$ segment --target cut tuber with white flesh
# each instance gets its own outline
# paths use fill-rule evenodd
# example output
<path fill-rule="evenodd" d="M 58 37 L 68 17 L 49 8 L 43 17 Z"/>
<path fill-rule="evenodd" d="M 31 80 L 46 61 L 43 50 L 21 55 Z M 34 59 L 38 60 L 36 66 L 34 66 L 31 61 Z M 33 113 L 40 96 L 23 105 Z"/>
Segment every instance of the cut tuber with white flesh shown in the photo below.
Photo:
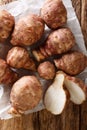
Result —
<path fill-rule="evenodd" d="M 56 115 L 61 114 L 64 109 L 66 104 L 69 99 L 74 103 L 78 105 L 82 104 L 86 99 L 87 93 L 87 87 L 81 79 L 74 77 L 72 77 L 66 74 L 62 71 L 58 71 L 56 74 L 56 76 L 54 81 L 52 85 L 50 86 L 49 87 L 46 92 L 44 98 L 44 103 L 47 110 L 51 112 L 51 113 Z"/>
<path fill-rule="evenodd" d="M 70 100 L 74 103 L 78 105 L 82 104 L 86 99 L 87 93 L 87 87 L 84 82 L 80 79 L 75 77 L 70 76 L 66 74 L 62 71 L 58 71 L 57 74 L 58 75 L 59 74 L 63 74 L 64 76 L 64 85 L 68 91 L 70 95 Z"/>
<path fill-rule="evenodd" d="M 86 99 L 87 91 L 87 87 L 81 79 L 74 77 L 69 76 L 65 74 L 65 78 L 64 83 L 70 94 L 70 100 L 74 103 L 79 105 L 83 103 Z"/>
<path fill-rule="evenodd" d="M 54 81 L 52 85 L 50 86 L 49 87 L 46 92 L 45 94 L 44 101 L 45 106 L 47 110 L 51 112 L 51 113 L 56 115 L 61 114 L 65 107 L 67 100 L 67 94 L 63 87 L 64 81 L 64 75 L 62 74 L 57 74 Z"/>

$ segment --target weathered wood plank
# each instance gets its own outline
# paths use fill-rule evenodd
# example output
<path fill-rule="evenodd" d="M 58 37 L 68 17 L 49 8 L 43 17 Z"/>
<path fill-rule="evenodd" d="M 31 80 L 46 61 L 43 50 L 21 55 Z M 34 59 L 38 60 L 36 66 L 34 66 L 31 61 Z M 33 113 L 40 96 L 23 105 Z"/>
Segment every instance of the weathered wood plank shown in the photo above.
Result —
<path fill-rule="evenodd" d="M 85 41 L 86 45 L 87 48 L 87 0 L 81 0 L 81 25 L 84 36 Z"/>
<path fill-rule="evenodd" d="M 81 19 L 81 0 L 72 0 L 72 3 L 75 10 L 77 16 L 79 20 L 80 23 Z"/>
<path fill-rule="evenodd" d="M 40 130 L 59 130 L 57 129 L 62 130 L 79 130 L 79 106 L 74 105 L 71 103 L 69 103 L 67 107 L 65 109 L 61 115 L 57 116 L 51 115 L 49 112 L 45 111 L 39 112 L 39 118 Z"/>
<path fill-rule="evenodd" d="M 81 25 L 84 36 L 84 37 L 86 44 L 86 48 L 87 46 L 87 0 L 81 0 Z M 81 107 L 81 130 L 87 130 L 87 102 L 85 102 Z"/>
<path fill-rule="evenodd" d="M 87 102 L 85 102 L 81 107 L 81 129 L 79 130 L 87 130 Z"/>

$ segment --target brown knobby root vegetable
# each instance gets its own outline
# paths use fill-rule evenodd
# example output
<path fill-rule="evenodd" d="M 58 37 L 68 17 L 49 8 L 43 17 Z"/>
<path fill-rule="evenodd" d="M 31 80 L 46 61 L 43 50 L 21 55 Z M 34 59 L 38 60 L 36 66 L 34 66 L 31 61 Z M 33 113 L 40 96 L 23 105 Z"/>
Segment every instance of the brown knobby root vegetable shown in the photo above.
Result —
<path fill-rule="evenodd" d="M 40 65 L 38 67 L 38 72 L 40 76 L 41 77 L 48 80 L 51 79 L 53 79 L 55 75 L 56 74 L 54 65 L 50 62 L 48 61 L 44 61 L 46 62 L 40 63 Z"/>
<path fill-rule="evenodd" d="M 55 61 L 54 59 L 55 65 L 57 68 L 62 70 L 68 74 L 72 75 L 76 75 L 82 72 L 87 66 L 87 56 L 86 56 L 82 53 L 77 51 L 73 51 L 73 52 L 68 53 L 64 55 L 59 59 L 55 59 Z"/>
<path fill-rule="evenodd" d="M 4 42 L 9 36 L 13 28 L 15 21 L 14 23 L 14 18 L 9 12 L 5 10 L 1 10 L 0 13 L 0 42 Z"/>
<path fill-rule="evenodd" d="M 22 68 L 29 69 L 35 71 L 36 69 L 35 63 L 34 62 L 30 57 L 28 52 L 25 48 L 19 47 L 14 47 L 10 50 L 9 51 L 7 55 L 7 60 L 6 58 L 7 61 L 7 65 L 8 63 L 11 67 L 18 68 Z"/>
<path fill-rule="evenodd" d="M 0 59 L 0 84 L 4 84 L 9 85 L 14 83 L 18 78 L 18 77 L 17 73 L 13 72 L 7 64 L 6 61 L 5 61 L 2 59 Z"/>
<path fill-rule="evenodd" d="M 13 86 L 11 91 L 10 98 L 11 106 L 12 106 L 9 111 L 10 114 L 17 115 L 23 114 L 26 110 L 28 110 L 32 109 L 37 106 L 42 97 L 42 91 L 41 84 L 35 76 L 25 76 L 19 79 L 19 80 L 15 82 Z"/>
<path fill-rule="evenodd" d="M 42 8 L 41 9 L 41 16 L 49 28 L 50 27 L 52 29 L 57 29 L 59 27 L 63 26 L 67 21 L 67 12 L 65 7 L 62 1 L 63 0 L 46 0 Z"/>
<path fill-rule="evenodd" d="M 11 43 L 14 45 L 31 45 L 37 42 L 42 36 L 44 32 L 44 22 L 40 16 L 34 14 L 30 14 L 25 17 L 19 19 L 19 20 L 15 25 L 14 30 L 12 36 Z"/>
<path fill-rule="evenodd" d="M 46 109 L 52 113 L 53 114 L 58 115 L 62 113 L 66 105 L 67 101 L 67 96 L 68 92 L 67 94 L 63 87 L 64 81 L 64 75 L 62 74 L 57 74 L 54 81 L 52 85 L 50 86 L 49 87 L 46 92 L 44 98 L 44 102 Z M 69 99 L 69 96 L 68 97 Z"/>
<path fill-rule="evenodd" d="M 80 79 L 75 77 L 72 77 L 68 75 L 61 71 L 60 71 L 56 74 L 63 74 L 65 76 L 64 83 L 64 84 L 66 88 L 70 94 L 70 100 L 74 103 L 78 105 L 82 104 L 86 99 L 87 97 L 87 87 L 84 82 Z"/>
<path fill-rule="evenodd" d="M 3 5 L 9 3 L 13 1 L 17 1 L 15 0 L 0 0 L 0 5 Z"/>
<path fill-rule="evenodd" d="M 39 48 L 40 49 L 33 50 L 33 54 L 37 61 L 40 61 L 50 56 L 52 56 L 56 54 L 61 54 L 70 50 L 75 44 L 75 39 L 73 34 L 69 28 L 62 28 L 60 29 L 59 29 L 55 31 L 54 31 L 51 33 L 50 34 L 47 39 L 44 45 Z"/>

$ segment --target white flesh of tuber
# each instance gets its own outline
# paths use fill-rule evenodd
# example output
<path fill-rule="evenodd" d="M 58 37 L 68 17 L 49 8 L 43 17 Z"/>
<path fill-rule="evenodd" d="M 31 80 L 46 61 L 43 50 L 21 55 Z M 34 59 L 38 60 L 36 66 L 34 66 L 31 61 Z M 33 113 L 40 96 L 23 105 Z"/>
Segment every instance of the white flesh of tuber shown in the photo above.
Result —
<path fill-rule="evenodd" d="M 55 79 L 52 85 L 50 86 L 49 87 L 46 92 L 45 94 L 44 101 L 45 106 L 47 110 L 51 112 L 51 113 L 56 115 L 61 114 L 65 107 L 67 101 L 70 97 L 70 100 L 74 103 L 78 105 L 82 104 L 86 99 L 87 93 L 87 87 L 81 79 L 74 77 L 72 77 L 68 75 L 61 71 L 57 72 Z M 68 99 L 67 96 L 67 95 L 69 95 Z"/>
<path fill-rule="evenodd" d="M 66 97 L 67 99 L 66 94 L 66 93 L 64 89 L 63 90 L 64 76 L 63 74 L 57 74 L 54 82 L 47 90 L 45 94 L 44 101 L 45 106 L 47 110 L 56 115 L 58 114 L 62 114 L 60 113 L 62 112 L 64 108 L 66 103 Z"/>
<path fill-rule="evenodd" d="M 66 79 L 65 77 L 64 83 L 70 94 L 70 99 L 73 103 L 78 104 L 78 105 L 83 103 L 86 99 L 86 95 L 84 91 L 80 85 L 79 83 L 75 83 L 75 82 L 69 79 Z M 75 79 L 76 79 L 76 78 L 75 77 Z"/>

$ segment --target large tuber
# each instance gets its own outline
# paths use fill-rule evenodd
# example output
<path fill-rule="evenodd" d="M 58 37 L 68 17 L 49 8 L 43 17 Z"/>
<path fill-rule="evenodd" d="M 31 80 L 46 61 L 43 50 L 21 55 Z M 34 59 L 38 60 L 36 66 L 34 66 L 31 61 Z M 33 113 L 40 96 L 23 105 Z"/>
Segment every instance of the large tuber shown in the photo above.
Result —
<path fill-rule="evenodd" d="M 87 66 L 87 56 L 86 56 L 82 53 L 77 51 L 73 51 L 73 52 L 68 53 L 62 56 L 62 58 L 58 59 L 56 59 L 54 60 L 55 64 L 58 69 L 62 70 L 68 74 L 72 75 L 76 75 L 82 72 Z"/>
<path fill-rule="evenodd" d="M 42 8 L 41 9 L 41 16 L 45 22 L 48 26 L 49 27 L 52 29 L 57 29 L 59 27 L 63 26 L 67 21 L 67 12 L 65 7 L 62 1 L 63 0 L 46 0 Z"/>
<path fill-rule="evenodd" d="M 42 90 L 41 85 L 37 78 L 34 76 L 25 76 L 19 79 L 19 80 L 15 82 L 12 88 L 10 96 L 11 106 L 12 106 L 9 111 L 10 114 L 17 115 L 23 114 L 26 110 L 28 110 L 32 109 L 37 106 L 42 97 Z"/>
<path fill-rule="evenodd" d="M 20 19 L 19 20 L 15 25 L 14 30 L 12 36 L 11 43 L 14 45 L 31 45 L 37 42 L 42 36 L 44 32 L 44 22 L 40 16 L 33 14 L 29 14 L 29 15 Z"/>
<path fill-rule="evenodd" d="M 70 50 L 75 44 L 75 39 L 73 34 L 69 28 L 62 28 L 60 29 L 59 29 L 55 31 L 54 31 L 51 33 L 50 34 L 47 39 L 44 45 L 39 48 L 40 49 L 33 50 L 33 54 L 37 61 L 40 61 L 50 56 L 52 56 L 56 54 L 61 54 Z"/>
<path fill-rule="evenodd" d="M 34 61 L 29 57 L 29 53 L 28 52 L 25 48 L 19 47 L 14 47 L 10 50 L 9 51 L 7 55 L 7 62 L 11 67 L 18 68 L 23 68 L 31 70 L 34 70 L 35 72 L 36 69 Z"/>

